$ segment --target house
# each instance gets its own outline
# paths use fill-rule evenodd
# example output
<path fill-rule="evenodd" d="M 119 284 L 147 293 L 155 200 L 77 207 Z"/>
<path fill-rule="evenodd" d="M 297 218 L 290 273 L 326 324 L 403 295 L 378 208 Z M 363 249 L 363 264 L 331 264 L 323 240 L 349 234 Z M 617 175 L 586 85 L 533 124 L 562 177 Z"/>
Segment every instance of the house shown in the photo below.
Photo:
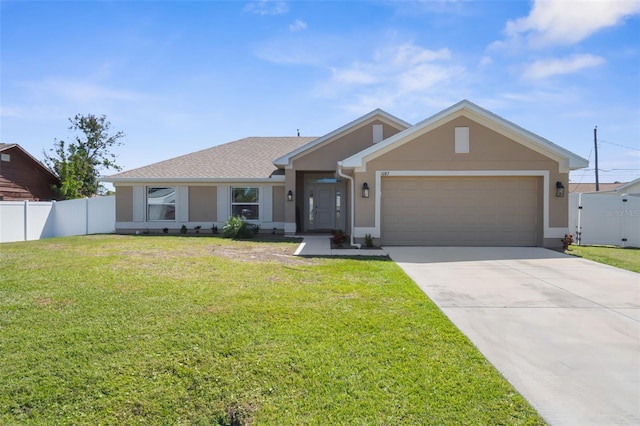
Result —
<path fill-rule="evenodd" d="M 613 184 L 603 183 L 599 184 L 599 191 L 596 191 L 595 184 L 577 184 L 579 185 L 574 192 L 593 194 L 597 195 L 632 196 L 640 196 L 640 178 L 639 178 L 627 183 L 611 183 Z"/>
<path fill-rule="evenodd" d="M 273 230 L 287 234 L 319 232 L 342 228 L 357 244 L 370 234 L 379 245 L 557 246 L 568 229 L 568 198 L 564 193 L 570 170 L 587 167 L 588 161 L 468 101 L 464 100 L 414 125 L 378 109 L 320 137 L 247 138 L 104 178 L 116 187 L 116 228 L 119 232 L 200 226 L 206 229 L 214 224 L 220 228 L 232 215 L 237 215 L 267 231 Z"/>
<path fill-rule="evenodd" d="M 45 166 L 17 144 L 0 143 L 0 200 L 9 201 L 21 200 L 36 201 L 40 200 L 42 201 L 56 199 L 55 193 L 51 187 L 60 185 L 60 180 Z"/>
<path fill-rule="evenodd" d="M 569 193 L 585 193 L 596 192 L 596 183 L 569 183 Z M 599 192 L 606 192 L 614 190 L 624 185 L 624 183 L 618 182 L 612 183 L 599 183 Z"/>

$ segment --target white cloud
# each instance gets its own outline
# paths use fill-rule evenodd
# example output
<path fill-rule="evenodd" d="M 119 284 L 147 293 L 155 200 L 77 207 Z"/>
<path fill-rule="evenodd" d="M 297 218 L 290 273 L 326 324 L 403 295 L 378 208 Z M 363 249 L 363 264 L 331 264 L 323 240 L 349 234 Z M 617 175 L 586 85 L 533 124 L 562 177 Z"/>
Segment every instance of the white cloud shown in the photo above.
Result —
<path fill-rule="evenodd" d="M 107 86 L 85 81 L 70 80 L 54 78 L 49 78 L 41 81 L 22 82 L 21 85 L 37 96 L 47 95 L 51 95 L 60 100 L 82 103 L 93 102 L 118 101 L 139 101 L 152 99 L 149 95 L 126 90 L 114 89 Z"/>
<path fill-rule="evenodd" d="M 640 14 L 640 2 L 635 0 L 630 1 L 592 0 L 573 1 L 557 0 L 535 0 L 528 16 L 507 22 L 505 32 L 510 42 L 518 43 L 523 36 L 526 42 L 532 47 L 541 47 L 553 45 L 572 45 L 588 37 L 599 30 L 621 24 L 629 16 Z M 502 42 L 498 42 L 493 46 L 500 46 Z"/>
<path fill-rule="evenodd" d="M 480 61 L 478 65 L 478 67 L 482 68 L 492 64 L 493 62 L 492 58 L 488 56 L 483 56 Z"/>
<path fill-rule="evenodd" d="M 290 26 L 289 24 L 289 29 L 291 32 L 295 32 L 303 30 L 307 28 L 307 23 L 299 19 L 296 19 Z"/>
<path fill-rule="evenodd" d="M 527 66 L 523 74 L 525 78 L 534 80 L 546 78 L 555 75 L 570 74 L 586 68 L 590 68 L 604 64 L 605 60 L 601 57 L 589 54 L 582 54 L 578 55 L 573 55 L 567 58 L 557 59 L 538 60 Z"/>
<path fill-rule="evenodd" d="M 284 14 L 288 12 L 288 6 L 286 2 L 282 1 L 260 0 L 256 1 L 250 2 L 245 5 L 244 10 L 246 12 L 261 15 L 279 15 Z"/>
<path fill-rule="evenodd" d="M 337 82 L 348 84 L 361 84 L 363 85 L 375 83 L 377 81 L 376 77 L 366 72 L 359 69 L 358 70 L 359 66 L 355 66 L 354 68 L 350 69 L 345 69 L 331 68 L 333 75 L 333 80 Z"/>
<path fill-rule="evenodd" d="M 370 60 L 356 62 L 340 67 L 331 67 L 331 79 L 320 85 L 316 92 L 321 97 L 341 97 L 350 100 L 345 108 L 355 113 L 364 112 L 377 107 L 388 108 L 401 103 L 405 105 L 426 103 L 429 98 L 437 98 L 449 83 L 464 74 L 465 70 L 462 66 L 451 63 L 451 52 L 445 48 L 437 50 L 426 49 L 411 43 L 385 46 L 375 51 Z"/>

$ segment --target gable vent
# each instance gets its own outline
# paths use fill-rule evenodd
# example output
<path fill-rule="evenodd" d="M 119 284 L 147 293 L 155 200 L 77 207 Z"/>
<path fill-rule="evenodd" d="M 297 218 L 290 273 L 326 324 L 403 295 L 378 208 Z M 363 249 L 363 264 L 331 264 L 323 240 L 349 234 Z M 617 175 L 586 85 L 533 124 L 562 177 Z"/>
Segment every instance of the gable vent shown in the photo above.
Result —
<path fill-rule="evenodd" d="M 383 125 L 381 124 L 374 124 L 373 127 L 373 143 L 376 144 L 382 141 L 383 139 Z"/>
<path fill-rule="evenodd" d="M 455 127 L 455 153 L 469 153 L 469 127 Z"/>

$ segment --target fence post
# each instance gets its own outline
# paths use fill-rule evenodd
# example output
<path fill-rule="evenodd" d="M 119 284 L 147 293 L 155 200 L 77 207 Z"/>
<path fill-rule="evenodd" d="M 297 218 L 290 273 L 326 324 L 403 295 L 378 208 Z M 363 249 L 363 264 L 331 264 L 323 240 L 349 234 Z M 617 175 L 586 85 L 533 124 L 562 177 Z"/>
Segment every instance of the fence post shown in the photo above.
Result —
<path fill-rule="evenodd" d="M 24 241 L 27 241 L 28 237 L 28 200 L 24 200 L 24 205 L 23 203 L 24 209 L 23 213 L 24 227 Z"/>
<path fill-rule="evenodd" d="M 85 235 L 88 235 L 89 233 L 89 198 L 87 197 L 85 197 Z"/>

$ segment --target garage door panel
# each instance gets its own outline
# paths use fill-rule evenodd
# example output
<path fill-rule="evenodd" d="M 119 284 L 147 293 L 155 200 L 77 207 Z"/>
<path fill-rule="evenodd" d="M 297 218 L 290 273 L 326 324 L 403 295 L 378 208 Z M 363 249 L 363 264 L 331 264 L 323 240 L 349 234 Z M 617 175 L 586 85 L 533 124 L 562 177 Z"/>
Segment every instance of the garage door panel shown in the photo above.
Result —
<path fill-rule="evenodd" d="M 411 245 L 534 246 L 538 243 L 540 209 L 538 205 L 540 186 L 536 177 L 385 177 L 382 181 L 382 243 L 388 245 Z"/>

